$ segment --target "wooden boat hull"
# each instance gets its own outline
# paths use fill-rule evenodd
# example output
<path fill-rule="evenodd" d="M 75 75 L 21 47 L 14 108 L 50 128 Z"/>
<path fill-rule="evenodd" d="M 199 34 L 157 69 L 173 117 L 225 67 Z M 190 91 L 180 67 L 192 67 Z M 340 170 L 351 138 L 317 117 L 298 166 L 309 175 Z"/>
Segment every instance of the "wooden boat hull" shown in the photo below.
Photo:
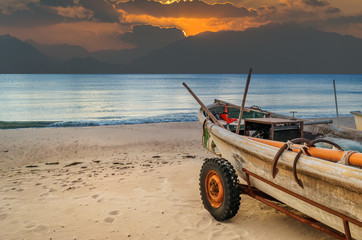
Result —
<path fill-rule="evenodd" d="M 273 180 L 272 167 L 273 160 L 279 149 L 278 148 L 257 142 L 248 137 L 237 135 L 217 126 L 210 121 L 206 120 L 205 127 L 209 134 L 208 145 L 210 151 L 216 151 L 211 142 L 215 144 L 220 154 L 232 164 L 241 178 L 246 180 L 245 173 L 241 170 L 244 168 L 282 187 L 292 191 L 311 200 L 361 222 L 362 218 L 362 170 L 348 166 L 342 165 L 312 157 L 307 156 L 303 154 L 299 160 L 298 165 L 298 176 L 303 181 L 304 187 L 303 189 L 295 182 L 292 171 L 293 167 L 293 161 L 297 153 L 287 151 L 282 154 L 278 164 L 279 173 Z M 269 185 L 262 181 L 252 177 L 250 180 L 253 186 L 286 204 L 315 219 L 341 232 L 344 232 L 343 222 L 341 218 L 336 216 L 288 194 Z M 356 239 L 362 239 L 362 227 L 349 223 L 352 237 Z M 205 119 L 203 111 L 199 111 L 199 120 L 204 123 Z"/>

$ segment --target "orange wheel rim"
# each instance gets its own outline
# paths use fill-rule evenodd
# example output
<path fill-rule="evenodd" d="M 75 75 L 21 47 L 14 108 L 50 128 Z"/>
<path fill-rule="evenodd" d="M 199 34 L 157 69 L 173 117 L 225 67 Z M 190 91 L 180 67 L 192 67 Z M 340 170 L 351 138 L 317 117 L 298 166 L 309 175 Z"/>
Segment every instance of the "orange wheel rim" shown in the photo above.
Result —
<path fill-rule="evenodd" d="M 206 178 L 205 179 L 205 185 L 206 195 L 209 202 L 213 208 L 219 208 L 221 205 L 223 201 L 224 194 L 223 185 L 220 176 L 214 170 L 210 170 L 207 174 Z"/>

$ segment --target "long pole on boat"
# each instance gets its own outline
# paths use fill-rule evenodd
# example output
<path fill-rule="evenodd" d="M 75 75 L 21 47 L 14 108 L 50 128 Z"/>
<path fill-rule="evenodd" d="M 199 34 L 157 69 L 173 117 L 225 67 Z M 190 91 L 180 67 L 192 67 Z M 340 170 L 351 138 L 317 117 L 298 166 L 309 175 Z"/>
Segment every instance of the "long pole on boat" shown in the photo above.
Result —
<path fill-rule="evenodd" d="M 246 84 L 245 88 L 244 93 L 243 99 L 241 107 L 238 121 L 236 130 L 236 134 L 239 134 L 240 130 L 241 121 L 242 119 L 245 105 L 247 93 L 248 91 L 250 81 L 252 70 L 252 68 L 250 68 Z"/>
<path fill-rule="evenodd" d="M 193 92 L 187 85 L 187 84 L 183 82 L 182 85 L 183 83 L 183 85 L 189 92 L 200 105 L 201 107 L 208 115 L 213 121 L 214 123 L 223 128 L 225 127 L 220 123 L 218 121 L 215 117 L 207 108 L 202 102 Z"/>
<path fill-rule="evenodd" d="M 338 128 L 340 123 L 339 118 L 338 108 L 337 99 L 336 88 L 335 84 L 335 80 L 333 80 L 334 91 L 335 103 L 337 117 L 337 121 L 338 125 L 337 124 Z"/>

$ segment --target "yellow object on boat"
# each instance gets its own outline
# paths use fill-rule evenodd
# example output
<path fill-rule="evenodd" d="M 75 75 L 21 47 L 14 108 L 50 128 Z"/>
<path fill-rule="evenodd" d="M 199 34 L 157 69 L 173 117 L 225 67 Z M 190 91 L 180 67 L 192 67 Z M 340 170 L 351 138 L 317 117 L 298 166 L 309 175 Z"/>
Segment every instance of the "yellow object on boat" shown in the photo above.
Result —
<path fill-rule="evenodd" d="M 362 115 L 361 111 L 352 111 L 351 113 L 354 115 L 356 127 L 358 130 L 362 130 Z"/>

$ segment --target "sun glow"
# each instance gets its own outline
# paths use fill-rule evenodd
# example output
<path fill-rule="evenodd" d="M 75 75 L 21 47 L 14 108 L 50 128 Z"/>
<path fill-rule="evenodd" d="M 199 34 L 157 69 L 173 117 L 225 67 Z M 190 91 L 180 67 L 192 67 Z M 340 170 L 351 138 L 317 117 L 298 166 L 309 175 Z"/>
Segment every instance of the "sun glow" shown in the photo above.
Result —
<path fill-rule="evenodd" d="M 160 2 L 163 4 L 173 4 L 174 2 L 178 2 L 178 0 L 169 0 L 165 2 Z"/>
<path fill-rule="evenodd" d="M 173 4 L 173 3 L 182 1 L 186 2 L 187 1 L 191 2 L 194 0 L 168 0 L 164 2 L 163 1 L 159 1 L 160 3 L 165 4 Z"/>
<path fill-rule="evenodd" d="M 207 31 L 214 32 L 226 30 L 237 30 L 241 31 L 246 29 L 250 27 L 257 27 L 263 24 L 253 22 L 248 18 L 229 18 L 225 19 L 211 18 L 159 18 L 147 15 L 142 15 L 128 14 L 123 11 L 123 16 L 122 21 L 126 23 L 148 24 L 161 27 L 176 27 L 182 30 L 185 36 L 195 35 L 199 33 Z"/>

